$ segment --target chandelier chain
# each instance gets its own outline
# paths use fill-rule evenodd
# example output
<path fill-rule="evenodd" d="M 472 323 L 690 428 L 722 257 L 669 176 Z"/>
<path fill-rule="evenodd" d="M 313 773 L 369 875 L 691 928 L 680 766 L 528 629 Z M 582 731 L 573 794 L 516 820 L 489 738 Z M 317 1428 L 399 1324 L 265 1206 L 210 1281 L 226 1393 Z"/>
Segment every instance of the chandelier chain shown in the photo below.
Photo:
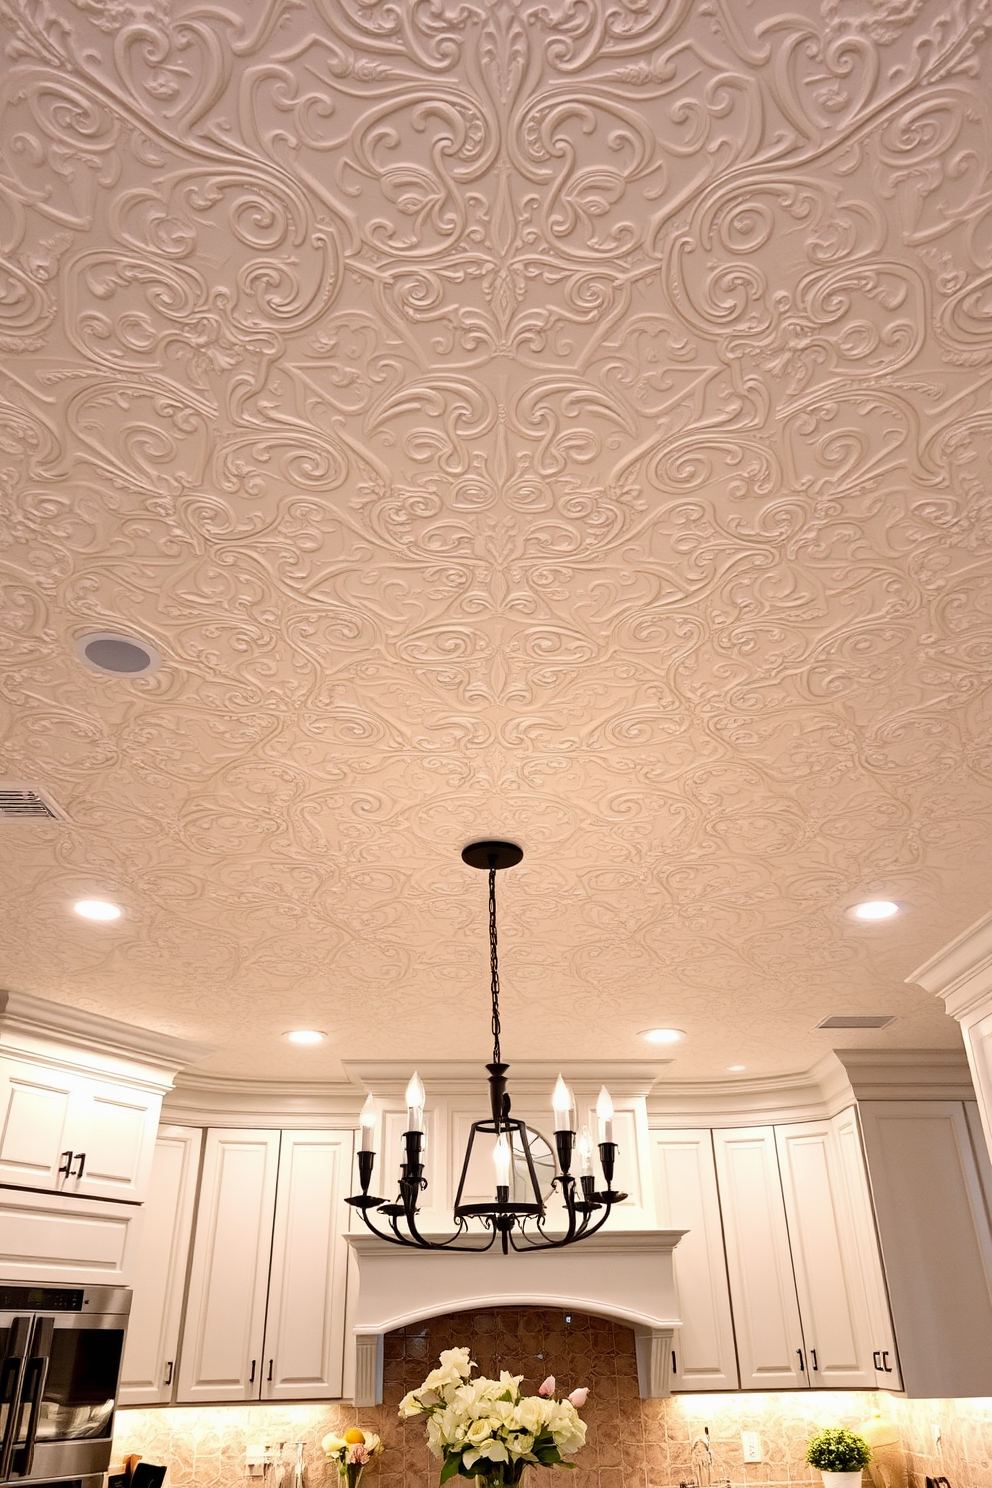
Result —
<path fill-rule="evenodd" d="M 491 866 L 489 872 L 489 920 L 492 1004 L 493 1064 L 501 1063 L 500 1053 L 499 976 L 496 907 L 496 868 Z"/>

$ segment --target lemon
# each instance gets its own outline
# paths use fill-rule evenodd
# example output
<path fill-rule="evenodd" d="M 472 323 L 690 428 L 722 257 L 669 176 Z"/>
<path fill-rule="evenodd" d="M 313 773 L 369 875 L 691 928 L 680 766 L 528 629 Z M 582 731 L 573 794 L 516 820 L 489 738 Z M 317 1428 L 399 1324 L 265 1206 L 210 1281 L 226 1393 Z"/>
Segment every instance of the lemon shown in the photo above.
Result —
<path fill-rule="evenodd" d="M 350 1445 L 357 1444 L 365 1444 L 365 1434 L 360 1428 L 354 1427 L 345 1431 L 344 1436 L 344 1441 Z"/>

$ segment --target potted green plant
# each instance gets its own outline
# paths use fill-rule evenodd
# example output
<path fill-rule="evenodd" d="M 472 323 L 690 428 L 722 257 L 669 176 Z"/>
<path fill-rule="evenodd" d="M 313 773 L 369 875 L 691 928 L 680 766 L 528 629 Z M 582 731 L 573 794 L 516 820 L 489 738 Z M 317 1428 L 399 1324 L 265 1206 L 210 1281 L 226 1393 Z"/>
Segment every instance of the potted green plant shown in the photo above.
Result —
<path fill-rule="evenodd" d="M 870 1446 L 864 1438 L 850 1429 L 840 1428 L 825 1428 L 815 1434 L 808 1444 L 806 1460 L 821 1471 L 825 1488 L 859 1488 L 863 1469 L 871 1459 L 872 1454 Z"/>

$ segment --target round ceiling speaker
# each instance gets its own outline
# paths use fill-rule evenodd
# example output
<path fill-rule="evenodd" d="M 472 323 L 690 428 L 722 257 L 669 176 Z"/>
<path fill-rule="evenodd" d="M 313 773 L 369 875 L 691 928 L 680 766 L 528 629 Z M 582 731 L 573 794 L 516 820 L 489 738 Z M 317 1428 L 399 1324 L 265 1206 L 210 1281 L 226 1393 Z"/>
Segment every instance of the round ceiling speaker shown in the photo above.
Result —
<path fill-rule="evenodd" d="M 157 669 L 161 663 L 160 653 L 148 643 L 136 637 L 116 632 L 96 632 L 83 635 L 75 640 L 75 651 L 80 660 L 91 669 L 110 675 L 132 677 L 145 675 Z"/>

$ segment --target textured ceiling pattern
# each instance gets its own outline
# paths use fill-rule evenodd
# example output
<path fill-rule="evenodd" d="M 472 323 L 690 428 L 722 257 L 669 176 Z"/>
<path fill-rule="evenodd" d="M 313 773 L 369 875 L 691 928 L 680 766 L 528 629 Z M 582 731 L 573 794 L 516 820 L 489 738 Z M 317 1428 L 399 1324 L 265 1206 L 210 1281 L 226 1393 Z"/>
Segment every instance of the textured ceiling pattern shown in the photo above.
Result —
<path fill-rule="evenodd" d="M 503 886 L 507 1054 L 638 1057 L 637 1030 L 663 1020 L 693 1035 L 674 1068 L 710 1076 L 739 1059 L 756 1072 L 803 1068 L 830 1044 L 811 1024 L 834 1011 L 900 1012 L 886 1043 L 954 1042 L 954 1028 L 901 978 L 987 906 L 992 796 L 992 397 L 992 11 L 987 5 L 828 0 L 801 8 L 722 0 L 270 0 L 238 7 L 164 0 L 0 0 L 4 49 L 0 430 L 3 776 L 50 789 L 74 824 L 1 829 L 6 983 L 218 1043 L 215 1071 L 334 1073 L 339 1058 L 485 1052 L 483 882 L 457 861 L 464 841 L 493 832 L 518 838 L 528 855 Z M 126 682 L 85 672 L 71 652 L 81 632 L 117 627 L 144 635 L 166 658 L 154 677 Z M 899 926 L 858 930 L 841 913 L 856 897 L 883 891 L 911 907 Z M 118 927 L 76 925 L 64 905 L 80 891 L 118 895 L 129 913 Z M 296 1020 L 330 1030 L 325 1053 L 283 1053 L 272 1036 Z"/>

